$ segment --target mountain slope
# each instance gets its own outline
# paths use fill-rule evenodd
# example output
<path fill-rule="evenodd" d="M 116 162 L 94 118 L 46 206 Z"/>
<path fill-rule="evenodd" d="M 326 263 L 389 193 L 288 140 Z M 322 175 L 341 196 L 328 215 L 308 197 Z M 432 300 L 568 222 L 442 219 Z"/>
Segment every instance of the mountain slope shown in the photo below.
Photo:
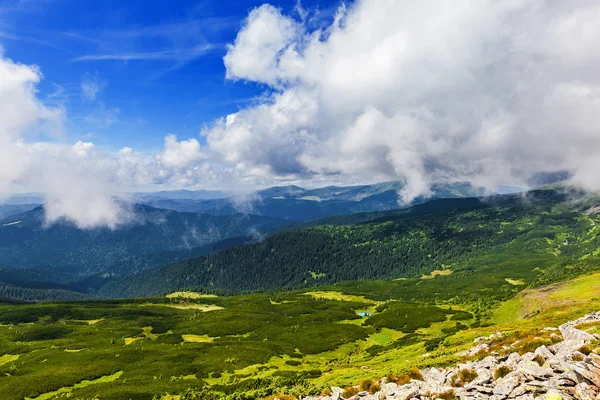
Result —
<path fill-rule="evenodd" d="M 153 295 L 188 287 L 197 287 L 230 291 L 263 290 L 298 287 L 352 280 L 413 277 L 440 271 L 460 277 L 478 268 L 500 268 L 515 256 L 523 260 L 519 268 L 512 266 L 505 271 L 509 280 L 533 280 L 538 275 L 534 268 L 547 269 L 547 273 L 565 263 L 579 263 L 583 269 L 596 257 L 594 251 L 600 240 L 595 234 L 596 215 L 582 212 L 594 204 L 591 199 L 576 203 L 571 202 L 569 193 L 552 190 L 530 192 L 527 196 L 515 195 L 498 196 L 484 201 L 473 199 L 442 200 L 414 207 L 410 210 L 378 214 L 375 221 L 350 225 L 327 225 L 290 230 L 273 235 L 258 243 L 232 248 L 215 254 L 170 265 L 109 284 L 99 293 L 109 296 L 140 296 Z"/>
<path fill-rule="evenodd" d="M 40 204 L 0 204 L 0 220 L 8 217 L 26 212 L 34 209 L 40 206 Z"/>
<path fill-rule="evenodd" d="M 42 207 L 0 221 L 0 263 L 15 267 L 28 267 L 41 266 L 74 270 L 83 275 L 88 275 L 132 257 L 149 257 L 153 255 L 171 251 L 180 251 L 185 252 L 193 248 L 230 238 L 262 234 L 282 225 L 286 221 L 260 216 L 236 214 L 229 216 L 213 216 L 156 209 L 146 206 L 135 206 L 136 220 L 117 229 L 99 228 L 82 231 L 66 221 L 46 226 Z"/>

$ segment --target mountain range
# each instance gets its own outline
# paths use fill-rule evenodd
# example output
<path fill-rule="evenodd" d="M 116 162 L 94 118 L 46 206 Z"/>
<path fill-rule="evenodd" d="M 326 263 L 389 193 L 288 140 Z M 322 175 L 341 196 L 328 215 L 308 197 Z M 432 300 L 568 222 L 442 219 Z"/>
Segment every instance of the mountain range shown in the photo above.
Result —
<path fill-rule="evenodd" d="M 167 198 L 146 200 L 145 203 L 155 207 L 179 211 L 203 213 L 213 215 L 228 215 L 238 212 L 249 213 L 294 221 L 306 221 L 336 215 L 374 211 L 380 211 L 401 208 L 420 203 L 437 198 L 449 198 L 476 197 L 485 194 L 482 189 L 473 187 L 470 183 L 464 182 L 431 185 L 431 195 L 418 197 L 409 202 L 404 201 L 401 194 L 404 187 L 404 183 L 397 181 L 392 181 L 371 185 L 349 186 L 331 186 L 314 189 L 306 189 L 296 186 L 287 186 L 273 187 L 248 194 L 239 195 L 218 199 Z"/>

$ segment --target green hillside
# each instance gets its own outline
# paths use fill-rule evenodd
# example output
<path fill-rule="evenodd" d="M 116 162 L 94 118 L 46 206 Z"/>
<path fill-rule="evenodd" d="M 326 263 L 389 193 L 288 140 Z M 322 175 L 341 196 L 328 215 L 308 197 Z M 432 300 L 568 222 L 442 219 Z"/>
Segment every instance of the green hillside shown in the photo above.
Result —
<path fill-rule="evenodd" d="M 529 192 L 526 196 L 516 195 L 499 196 L 487 199 L 462 199 L 438 200 L 405 210 L 334 217 L 303 227 L 278 233 L 258 243 L 235 247 L 210 255 L 173 264 L 111 283 L 99 291 L 102 295 L 116 297 L 151 296 L 189 287 L 228 293 L 257 290 L 290 289 L 353 280 L 418 277 L 440 271 L 451 274 L 447 279 L 461 285 L 476 274 L 494 272 L 494 279 L 474 282 L 485 290 L 495 291 L 500 285 L 510 292 L 511 285 L 507 285 L 505 279 L 519 280 L 526 284 L 549 279 L 554 274 L 595 268 L 598 240 L 595 214 L 588 215 L 585 211 L 596 204 L 593 198 L 577 197 L 578 193 L 558 189 Z"/>

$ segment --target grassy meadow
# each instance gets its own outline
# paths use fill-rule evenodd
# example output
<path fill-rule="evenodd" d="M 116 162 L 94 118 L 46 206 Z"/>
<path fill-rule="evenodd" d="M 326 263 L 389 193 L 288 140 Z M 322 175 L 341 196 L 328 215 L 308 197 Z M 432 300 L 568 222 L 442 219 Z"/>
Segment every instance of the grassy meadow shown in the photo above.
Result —
<path fill-rule="evenodd" d="M 492 308 L 484 313 L 477 303 L 459 303 L 462 295 L 449 297 L 456 288 L 449 281 L 452 275 L 439 275 L 433 278 L 344 283 L 307 292 L 266 293 L 219 297 L 183 292 L 168 297 L 127 300 L 30 304 L 4 303 L 0 307 L 0 399 L 49 399 L 60 398 L 93 399 L 211 398 L 252 399 L 280 393 L 301 394 L 318 393 L 329 385 L 352 385 L 364 379 L 403 373 L 415 368 L 454 363 L 464 359 L 461 352 L 470 348 L 475 337 L 502 331 L 508 334 L 507 342 L 532 336 L 540 340 L 541 328 L 562 322 L 600 308 L 600 274 L 592 274 L 566 282 L 534 289 L 526 289 L 506 300 L 489 297 Z M 501 293 L 517 287 L 499 276 L 497 280 Z M 408 286 L 419 287 L 418 292 L 409 295 Z M 359 311 L 369 311 L 373 316 L 359 317 Z M 381 293 L 392 293 L 394 297 L 383 299 Z M 423 301 L 425 297 L 435 298 L 435 303 Z"/>

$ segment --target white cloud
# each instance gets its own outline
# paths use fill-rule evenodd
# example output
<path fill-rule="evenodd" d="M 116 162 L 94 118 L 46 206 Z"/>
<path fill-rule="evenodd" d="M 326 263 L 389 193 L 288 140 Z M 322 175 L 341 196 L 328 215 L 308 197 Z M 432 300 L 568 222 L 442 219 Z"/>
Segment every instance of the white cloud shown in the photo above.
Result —
<path fill-rule="evenodd" d="M 7 197 L 22 188 L 32 189 L 43 193 L 46 199 L 45 209 L 47 222 L 51 223 L 65 219 L 71 221 L 83 229 L 101 226 L 114 228 L 132 218 L 125 193 L 140 185 L 157 184 L 180 185 L 193 185 L 203 180 L 214 179 L 214 173 L 208 165 L 197 165 L 201 158 L 199 142 L 195 139 L 179 141 L 172 135 L 166 136 L 164 150 L 155 154 L 142 154 L 126 147 L 115 155 L 103 153 L 91 142 L 78 141 L 74 144 L 65 143 L 46 133 L 56 131 L 62 124 L 66 116 L 63 108 L 45 106 L 37 97 L 36 86 L 42 77 L 38 67 L 19 64 L 3 57 L 0 52 L 0 198 Z"/>
<path fill-rule="evenodd" d="M 251 11 L 224 58 L 227 79 L 260 83 L 266 93 L 246 108 L 217 120 L 201 131 L 207 146 L 194 139 L 179 140 L 173 135 L 166 136 L 163 149 L 150 154 L 126 147 L 111 155 L 89 141 L 65 143 L 47 134 L 60 129 L 66 110 L 41 103 L 35 89 L 42 76 L 39 67 L 18 64 L 0 55 L 0 194 L 12 193 L 19 187 L 35 188 L 47 194 L 48 221 L 66 218 L 85 228 L 100 225 L 115 227 L 129 216 L 122 192 L 155 185 L 220 187 L 265 185 L 278 181 L 319 183 L 360 182 L 400 179 L 406 181 L 405 200 L 427 193 L 432 182 L 466 180 L 492 188 L 499 184 L 524 184 L 535 172 L 569 170 L 575 182 L 588 189 L 600 190 L 597 172 L 600 167 L 600 68 L 600 33 L 600 4 L 594 0 L 571 2 L 520 0 L 423 0 L 419 1 L 359 0 L 347 7 L 341 6 L 331 25 L 316 30 L 308 15 L 315 13 L 298 7 L 292 17 L 266 4 Z M 104 83 L 96 76 L 86 76 L 82 82 L 82 97 L 96 101 L 102 112 L 87 120 L 106 127 L 118 119 L 118 110 L 107 108 L 98 99 Z"/>
<path fill-rule="evenodd" d="M 100 92 L 104 89 L 107 84 L 105 80 L 101 80 L 97 74 L 92 75 L 90 74 L 86 74 L 82 77 L 81 86 L 81 95 L 84 99 L 92 101 L 96 100 Z"/>
<path fill-rule="evenodd" d="M 467 179 L 491 188 L 500 183 L 523 183 L 534 172 L 564 169 L 574 172 L 575 181 L 590 189 L 600 190 L 600 181 L 590 172 L 598 162 L 600 143 L 600 56 L 596 50 L 600 45 L 600 5 L 597 1 L 560 2 L 520 0 L 501 1 L 477 0 L 399 2 L 388 0 L 359 0 L 347 9 L 341 6 L 331 27 L 315 31 L 267 4 L 252 10 L 224 59 L 228 77 L 267 84 L 274 93 L 261 103 L 224 118 L 202 132 L 212 150 L 250 176 L 292 177 L 337 176 L 354 177 L 358 180 L 403 179 L 407 184 L 405 199 L 427 192 L 430 182 Z"/>
<path fill-rule="evenodd" d="M 193 163 L 200 161 L 202 157 L 200 146 L 200 143 L 195 139 L 191 139 L 178 142 L 175 135 L 169 135 L 165 137 L 164 149 L 160 155 L 160 160 L 165 167 L 170 168 L 182 169 Z"/>
<path fill-rule="evenodd" d="M 227 78 L 234 79 L 244 79 L 272 84 L 277 83 L 278 77 L 275 72 L 280 54 L 300 35 L 300 26 L 293 20 L 282 15 L 279 10 L 269 5 L 264 5 L 251 11 L 244 26 L 239 33 L 234 44 L 228 46 L 228 51 L 224 59 L 227 70 Z"/>

